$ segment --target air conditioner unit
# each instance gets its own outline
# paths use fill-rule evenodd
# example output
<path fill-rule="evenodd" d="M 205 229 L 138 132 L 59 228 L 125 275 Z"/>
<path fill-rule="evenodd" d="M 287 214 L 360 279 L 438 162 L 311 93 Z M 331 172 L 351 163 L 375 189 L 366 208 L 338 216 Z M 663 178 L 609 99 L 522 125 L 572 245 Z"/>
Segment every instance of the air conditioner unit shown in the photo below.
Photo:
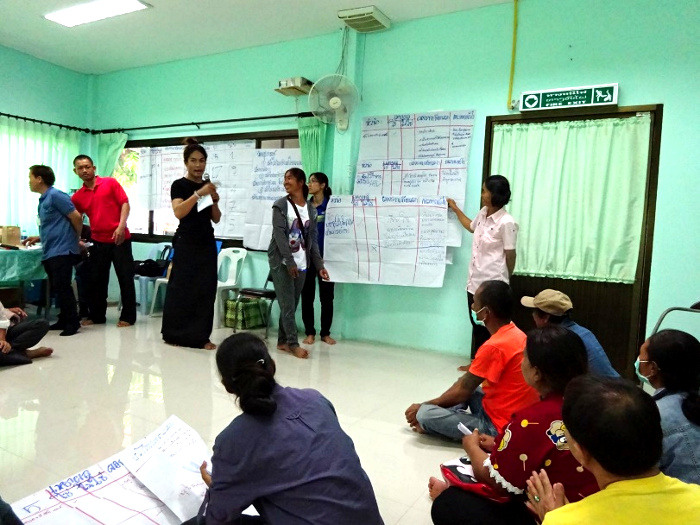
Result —
<path fill-rule="evenodd" d="M 280 80 L 278 88 L 274 90 L 286 96 L 299 96 L 308 94 L 313 84 L 314 83 L 303 77 L 291 77 L 291 78 Z"/>
<path fill-rule="evenodd" d="M 358 8 L 343 10 L 338 11 L 337 15 L 339 19 L 343 20 L 347 26 L 361 33 L 367 33 L 379 31 L 387 29 L 391 26 L 391 20 L 385 15 L 375 6 L 367 6 Z"/>

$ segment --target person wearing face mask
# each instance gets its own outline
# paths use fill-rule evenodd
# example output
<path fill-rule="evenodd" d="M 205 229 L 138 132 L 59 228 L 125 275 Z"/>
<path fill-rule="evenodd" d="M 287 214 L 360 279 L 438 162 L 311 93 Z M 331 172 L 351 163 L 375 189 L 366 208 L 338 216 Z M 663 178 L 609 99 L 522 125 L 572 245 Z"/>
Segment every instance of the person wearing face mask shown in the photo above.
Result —
<path fill-rule="evenodd" d="M 481 434 L 496 436 L 508 422 L 513 413 L 538 401 L 537 391 L 527 384 L 521 371 L 526 336 L 511 320 L 514 304 L 512 292 L 508 283 L 492 279 L 482 284 L 476 291 L 471 310 L 476 322 L 483 322 L 491 336 L 479 349 L 467 372 L 458 379 L 451 387 L 438 397 L 423 403 L 413 403 L 405 412 L 406 420 L 415 432 L 441 435 L 454 440 L 461 440 L 462 434 L 457 427 L 460 422 L 471 430 L 478 429 Z"/>
<path fill-rule="evenodd" d="M 663 432 L 663 448 L 659 469 L 665 474 L 689 483 L 700 484 L 700 379 L 700 342 L 690 334 L 678 330 L 668 329 L 657 332 L 647 339 L 640 349 L 639 356 L 635 363 L 635 371 L 640 380 L 654 388 L 654 397 L 661 416 L 661 425 Z"/>

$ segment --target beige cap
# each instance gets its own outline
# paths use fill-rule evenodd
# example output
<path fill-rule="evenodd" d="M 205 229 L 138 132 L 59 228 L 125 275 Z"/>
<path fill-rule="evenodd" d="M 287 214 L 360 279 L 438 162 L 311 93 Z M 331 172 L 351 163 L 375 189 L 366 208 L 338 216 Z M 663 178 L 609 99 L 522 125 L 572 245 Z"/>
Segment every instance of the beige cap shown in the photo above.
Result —
<path fill-rule="evenodd" d="M 562 316 L 574 307 L 570 299 L 566 294 L 559 291 L 551 289 L 545 289 L 539 293 L 534 297 L 525 296 L 521 298 L 521 304 L 529 308 L 537 308 L 542 311 L 551 315 Z"/>

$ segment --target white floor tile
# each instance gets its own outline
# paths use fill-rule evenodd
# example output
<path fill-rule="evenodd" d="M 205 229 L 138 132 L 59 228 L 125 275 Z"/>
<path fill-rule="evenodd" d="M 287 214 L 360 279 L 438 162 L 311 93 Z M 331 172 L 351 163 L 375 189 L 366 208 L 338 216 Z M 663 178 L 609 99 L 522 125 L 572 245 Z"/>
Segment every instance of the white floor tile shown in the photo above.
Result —
<path fill-rule="evenodd" d="M 233 397 L 224 391 L 215 364 L 215 352 L 165 346 L 160 337 L 161 318 L 141 317 L 134 327 L 116 329 L 117 310 L 108 310 L 108 324 L 83 328 L 73 337 L 59 337 L 56 331 L 51 332 L 41 344 L 55 348 L 54 356 L 36 360 L 32 365 L 0 369 L 0 493 L 6 501 L 15 501 L 115 453 L 148 434 L 173 413 L 195 428 L 210 446 L 217 435 L 240 411 Z M 459 456 L 460 446 L 410 432 L 403 413 L 411 403 L 424 401 L 442 392 L 460 375 L 455 368 L 467 360 L 458 357 L 350 341 L 331 346 L 318 341 L 310 347 L 310 359 L 301 360 L 275 350 L 275 334 L 271 334 L 268 346 L 277 364 L 277 380 L 283 385 L 320 390 L 334 405 L 344 430 L 353 438 L 363 465 L 373 483 L 386 525 L 421 525 L 430 523 L 430 502 L 426 489 L 429 476 L 439 474 L 439 462 Z M 218 343 L 231 334 L 231 329 L 216 329 L 211 339 Z"/>

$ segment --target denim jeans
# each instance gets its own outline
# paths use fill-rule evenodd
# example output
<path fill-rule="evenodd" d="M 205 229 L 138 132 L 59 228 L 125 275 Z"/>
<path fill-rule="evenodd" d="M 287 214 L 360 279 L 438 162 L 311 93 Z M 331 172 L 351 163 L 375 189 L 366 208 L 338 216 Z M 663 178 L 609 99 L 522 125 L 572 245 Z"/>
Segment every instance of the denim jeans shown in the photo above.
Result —
<path fill-rule="evenodd" d="M 481 434 L 496 436 L 497 430 L 484 410 L 482 404 L 484 393 L 479 386 L 466 402 L 450 408 L 443 408 L 435 405 L 423 404 L 418 411 L 416 417 L 422 428 L 428 433 L 441 435 L 451 439 L 461 441 L 463 434 L 456 428 L 460 422 L 471 430 L 478 429 Z"/>

